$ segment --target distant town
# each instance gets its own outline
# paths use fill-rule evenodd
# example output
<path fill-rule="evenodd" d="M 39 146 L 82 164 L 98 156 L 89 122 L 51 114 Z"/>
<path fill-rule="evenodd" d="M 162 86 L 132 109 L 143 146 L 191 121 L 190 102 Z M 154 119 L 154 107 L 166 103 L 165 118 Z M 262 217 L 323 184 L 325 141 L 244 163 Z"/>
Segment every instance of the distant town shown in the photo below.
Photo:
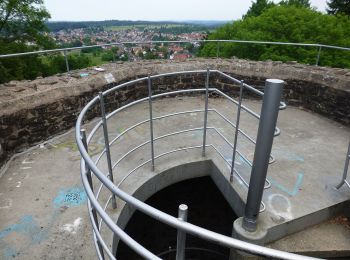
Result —
<path fill-rule="evenodd" d="M 143 59 L 160 59 L 183 60 L 193 57 L 196 53 L 200 45 L 196 40 L 206 39 L 210 31 L 214 29 L 216 25 L 191 24 L 169 23 L 155 23 L 149 22 L 144 24 L 140 23 L 123 25 L 103 24 L 94 23 L 90 24 L 84 24 L 84 21 L 78 24 L 66 22 L 68 23 L 60 26 L 56 24 L 47 24 L 51 30 L 49 34 L 56 44 L 62 47 L 77 47 L 93 45 L 101 45 L 120 42 L 138 42 L 161 41 L 192 41 L 192 43 L 158 43 L 152 44 L 146 43 L 141 45 L 131 44 L 118 45 L 118 47 L 112 46 L 106 46 L 82 50 L 81 53 L 89 55 L 96 65 L 108 61 L 135 61 Z M 74 28 L 80 25 L 83 28 Z"/>

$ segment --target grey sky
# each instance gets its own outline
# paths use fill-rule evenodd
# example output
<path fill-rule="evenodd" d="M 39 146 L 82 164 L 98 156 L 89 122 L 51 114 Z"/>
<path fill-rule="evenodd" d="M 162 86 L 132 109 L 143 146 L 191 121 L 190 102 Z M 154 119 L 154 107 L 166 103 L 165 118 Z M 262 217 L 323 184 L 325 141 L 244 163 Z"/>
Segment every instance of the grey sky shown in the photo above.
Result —
<path fill-rule="evenodd" d="M 44 0 L 45 5 L 52 17 L 51 20 L 56 21 L 61 21 L 65 20 L 72 21 L 101 20 L 107 20 L 111 19 L 122 20 L 147 20 L 151 21 L 158 20 L 232 20 L 239 19 L 248 9 L 251 4 L 251 0 L 217 0 L 213 1 L 205 0 L 174 0 L 170 1 L 164 0 L 126 0 L 122 1 L 118 0 Z M 326 6 L 326 0 L 311 0 L 312 6 L 316 7 L 319 11 L 324 11 Z M 273 0 L 277 3 L 280 0 Z"/>

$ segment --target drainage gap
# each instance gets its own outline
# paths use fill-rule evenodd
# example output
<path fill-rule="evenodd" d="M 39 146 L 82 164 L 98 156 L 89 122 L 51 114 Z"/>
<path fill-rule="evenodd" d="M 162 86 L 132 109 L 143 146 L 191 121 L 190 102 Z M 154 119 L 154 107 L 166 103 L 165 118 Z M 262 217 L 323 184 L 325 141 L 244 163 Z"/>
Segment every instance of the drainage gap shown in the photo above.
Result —
<path fill-rule="evenodd" d="M 158 192 L 149 198 L 146 203 L 164 212 L 177 217 L 178 205 L 183 204 L 188 205 L 188 222 L 227 236 L 231 236 L 233 223 L 237 217 L 210 177 L 208 176 L 183 181 L 169 186 Z M 155 220 L 136 210 L 126 226 L 125 230 L 129 235 L 146 248 L 155 254 L 159 255 L 163 259 L 175 259 L 176 241 L 177 233 L 175 229 Z M 186 259 L 229 259 L 229 249 L 189 235 L 187 235 L 186 246 Z M 121 260 L 126 259 L 142 259 L 121 241 L 118 246 L 116 258 Z"/>

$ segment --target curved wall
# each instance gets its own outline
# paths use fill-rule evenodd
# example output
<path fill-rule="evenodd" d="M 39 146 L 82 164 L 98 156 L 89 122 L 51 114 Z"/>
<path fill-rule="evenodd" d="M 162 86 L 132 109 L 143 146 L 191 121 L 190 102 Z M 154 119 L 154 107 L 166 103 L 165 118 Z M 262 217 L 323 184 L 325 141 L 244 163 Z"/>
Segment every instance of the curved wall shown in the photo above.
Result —
<path fill-rule="evenodd" d="M 247 83 L 262 88 L 266 78 L 278 78 L 286 81 L 284 96 L 285 101 L 290 105 L 300 106 L 330 118 L 345 125 L 350 125 L 350 70 L 336 69 L 302 65 L 294 63 L 269 62 L 257 62 L 233 59 L 194 59 L 183 62 L 162 61 L 144 62 L 130 62 L 104 65 L 105 72 L 100 72 L 90 69 L 75 71 L 70 75 L 62 74 L 46 78 L 39 78 L 32 81 L 10 82 L 0 86 L 0 164 L 4 163 L 11 155 L 37 143 L 41 142 L 74 126 L 77 116 L 86 103 L 101 91 L 123 82 L 153 74 L 188 70 L 207 69 L 217 69 L 243 80 Z M 204 75 L 175 76 L 158 79 L 153 82 L 154 92 L 158 93 L 175 89 L 204 87 Z M 114 109 L 132 101 L 147 95 L 146 82 L 122 90 L 108 97 L 107 104 L 107 110 Z M 224 78 L 214 75 L 210 76 L 210 85 L 217 87 L 229 94 L 234 95 L 238 92 L 238 88 Z M 99 110 L 97 106 L 89 115 L 90 120 L 99 115 Z M 88 73 L 88 76 L 81 77 L 80 73 Z"/>

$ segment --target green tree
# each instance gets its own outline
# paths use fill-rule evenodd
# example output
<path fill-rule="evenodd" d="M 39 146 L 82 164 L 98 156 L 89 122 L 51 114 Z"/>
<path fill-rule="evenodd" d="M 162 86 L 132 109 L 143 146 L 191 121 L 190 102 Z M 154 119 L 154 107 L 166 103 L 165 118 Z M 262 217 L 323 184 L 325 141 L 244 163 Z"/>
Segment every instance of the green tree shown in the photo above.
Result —
<path fill-rule="evenodd" d="M 242 20 L 231 23 L 217 29 L 214 33 L 209 36 L 209 40 L 222 39 L 230 39 L 290 42 L 317 43 L 331 45 L 350 46 L 350 20 L 348 17 L 339 15 L 335 16 L 324 14 L 308 8 L 302 8 L 291 5 L 286 6 L 284 5 L 270 8 L 257 17 L 248 17 Z M 265 60 L 269 59 L 282 61 L 295 60 L 302 63 L 314 64 L 317 56 L 317 48 L 307 47 L 287 46 L 252 44 L 228 43 L 220 43 L 219 54 L 222 57 L 231 57 L 233 56 L 255 60 Z M 323 48 L 320 60 L 320 65 L 340 67 L 350 67 L 350 53 L 345 51 L 333 50 Z M 200 50 L 200 56 L 216 56 L 216 43 L 208 43 L 203 45 Z"/>
<path fill-rule="evenodd" d="M 0 3 L 0 53 L 3 54 L 32 51 L 44 48 L 52 48 L 54 45 L 53 41 L 44 33 L 48 30 L 46 29 L 45 22 L 50 16 L 46 9 L 43 6 L 43 0 L 2 0 Z M 10 58 L 0 60 L 0 83 L 15 79 L 34 78 L 41 74 L 41 69 L 45 66 L 41 63 L 41 59 L 37 56 L 28 56 L 24 57 Z"/>
<path fill-rule="evenodd" d="M 350 0 L 329 0 L 331 1 L 327 1 L 328 9 L 327 7 L 327 12 L 330 14 L 342 14 L 340 13 L 347 15 L 349 18 L 350 16 Z"/>
<path fill-rule="evenodd" d="M 244 16 L 244 18 L 248 17 L 257 16 L 261 15 L 263 12 L 269 8 L 274 6 L 275 4 L 272 2 L 268 0 L 256 0 L 256 2 L 252 2 L 252 4 L 248 11 L 247 12 Z"/>
<path fill-rule="evenodd" d="M 309 0 L 282 0 L 280 3 L 280 5 L 292 5 L 298 7 L 312 8 L 311 7 L 311 5 Z"/>

